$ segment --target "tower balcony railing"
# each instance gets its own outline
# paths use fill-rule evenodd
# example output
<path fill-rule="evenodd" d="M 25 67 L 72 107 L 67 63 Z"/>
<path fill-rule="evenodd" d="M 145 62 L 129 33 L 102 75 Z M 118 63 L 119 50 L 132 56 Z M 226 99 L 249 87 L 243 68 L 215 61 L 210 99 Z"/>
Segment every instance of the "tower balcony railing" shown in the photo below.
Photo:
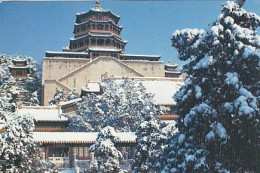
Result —
<path fill-rule="evenodd" d="M 104 30 L 90 29 L 85 30 L 87 31 L 80 32 L 75 34 L 75 38 L 77 38 L 88 34 L 89 32 L 98 33 L 103 34 L 101 33 L 108 34 L 113 34 L 119 38 L 121 38 L 121 35 L 116 32 L 115 32 L 112 30 Z"/>

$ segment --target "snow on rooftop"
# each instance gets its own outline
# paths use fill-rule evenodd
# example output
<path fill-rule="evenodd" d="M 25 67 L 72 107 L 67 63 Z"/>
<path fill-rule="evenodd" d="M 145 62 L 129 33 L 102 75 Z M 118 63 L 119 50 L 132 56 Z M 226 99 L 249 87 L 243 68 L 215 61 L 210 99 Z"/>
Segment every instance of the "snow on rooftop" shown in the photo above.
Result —
<path fill-rule="evenodd" d="M 30 66 L 29 65 L 23 66 L 18 66 L 10 65 L 7 67 L 11 68 L 15 68 L 24 69 L 30 68 Z"/>
<path fill-rule="evenodd" d="M 44 53 L 51 54 L 62 54 L 67 55 L 65 54 L 79 55 L 88 55 L 88 53 L 86 52 L 65 52 L 51 51 L 47 51 Z"/>
<path fill-rule="evenodd" d="M 21 62 L 27 61 L 27 59 L 25 58 L 19 57 L 15 57 L 17 58 L 13 58 L 12 61 Z"/>
<path fill-rule="evenodd" d="M 167 63 L 166 65 L 165 63 L 165 66 L 170 67 L 178 67 L 178 65 L 176 64 L 171 63 Z"/>
<path fill-rule="evenodd" d="M 39 121 L 68 121 L 68 118 L 67 118 L 62 115 L 62 111 L 56 106 L 22 106 L 20 109 L 18 105 L 17 114 L 19 115 L 23 115 L 28 114 L 33 117 L 33 118 L 36 122 Z"/>
<path fill-rule="evenodd" d="M 45 143 L 94 143 L 96 140 L 98 133 L 99 132 L 33 132 L 33 137 L 36 142 Z M 135 143 L 136 141 L 136 136 L 134 132 L 118 132 L 117 134 L 119 138 L 118 142 L 121 143 Z"/>
<path fill-rule="evenodd" d="M 165 71 L 165 73 L 176 74 L 181 74 L 183 72 L 175 71 Z"/>
<path fill-rule="evenodd" d="M 120 54 L 120 56 L 124 56 L 137 57 L 162 57 L 159 55 L 145 55 L 131 54 Z"/>
<path fill-rule="evenodd" d="M 100 84 L 97 82 L 91 82 L 87 83 L 87 86 L 83 87 L 82 88 L 83 91 L 90 92 L 100 92 Z"/>
<path fill-rule="evenodd" d="M 82 101 L 82 98 L 78 98 L 76 99 L 75 99 L 67 101 L 63 101 L 59 103 L 61 106 L 67 105 L 72 103 L 76 103 Z"/>
<path fill-rule="evenodd" d="M 147 92 L 154 94 L 154 96 L 155 104 L 160 105 L 176 105 L 176 103 L 173 98 L 174 94 L 179 90 L 184 83 L 183 82 L 169 81 L 142 81 L 142 83 L 145 87 L 147 90 Z"/>
<path fill-rule="evenodd" d="M 98 51 L 122 51 L 122 49 L 118 49 L 113 47 L 109 48 L 103 47 L 90 47 L 89 50 Z"/>
<path fill-rule="evenodd" d="M 143 82 L 142 83 L 147 90 L 148 93 L 150 93 L 154 94 L 154 98 L 155 104 L 160 105 L 176 105 L 176 103 L 173 98 L 174 94 L 179 90 L 184 83 L 185 82 L 169 80 L 161 79 L 142 80 L 142 78 L 137 78 L 139 79 L 135 79 L 139 82 Z M 119 80 L 117 79 L 117 82 L 121 82 L 123 81 L 119 79 Z"/>

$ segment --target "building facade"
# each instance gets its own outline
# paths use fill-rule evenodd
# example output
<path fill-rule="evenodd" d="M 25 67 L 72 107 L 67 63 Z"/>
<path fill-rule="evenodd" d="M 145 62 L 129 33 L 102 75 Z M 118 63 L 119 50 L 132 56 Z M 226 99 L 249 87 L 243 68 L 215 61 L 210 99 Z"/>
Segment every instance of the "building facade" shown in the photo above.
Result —
<path fill-rule="evenodd" d="M 63 89 L 65 93 L 70 91 L 75 88 L 80 95 L 82 92 L 82 88 L 86 87 L 87 82 L 97 82 L 101 81 L 101 76 L 106 73 L 108 75 L 130 77 L 165 77 L 164 64 L 160 59 L 160 55 L 139 55 L 126 53 L 125 48 L 127 42 L 122 39 L 121 35 L 122 27 L 118 25 L 120 17 L 109 10 L 102 9 L 97 1 L 96 6 L 87 12 L 77 14 L 74 26 L 74 37 L 70 39 L 70 43 L 69 46 L 65 47 L 62 52 L 58 52 L 46 51 L 46 56 L 43 61 L 42 76 L 42 101 L 43 105 L 47 105 L 54 95 L 56 89 Z"/>

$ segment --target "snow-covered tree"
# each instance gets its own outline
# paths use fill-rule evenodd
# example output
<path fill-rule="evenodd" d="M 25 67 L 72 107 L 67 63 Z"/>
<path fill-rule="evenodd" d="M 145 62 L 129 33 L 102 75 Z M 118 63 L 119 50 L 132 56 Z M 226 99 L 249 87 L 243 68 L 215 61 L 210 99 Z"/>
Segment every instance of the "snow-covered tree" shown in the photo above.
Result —
<path fill-rule="evenodd" d="M 44 173 L 45 171 L 56 172 L 52 169 L 53 165 L 41 160 L 38 155 L 39 149 L 32 137 L 32 132 L 34 128 L 34 123 L 32 118 L 27 115 L 21 116 L 12 115 L 11 117 L 10 113 L 7 118 L 6 124 L 4 132 L 0 134 L 0 158 L 1 162 L 0 167 L 0 171 L 7 172 L 40 172 Z"/>
<path fill-rule="evenodd" d="M 69 92 L 65 100 L 70 101 L 68 100 L 73 100 L 79 98 L 79 94 L 77 93 L 76 89 L 73 89 L 73 90 Z"/>
<path fill-rule="evenodd" d="M 88 131 L 99 130 L 107 126 L 111 126 L 120 131 L 135 131 L 137 127 L 145 116 L 147 112 L 144 110 L 148 109 L 156 115 L 164 111 L 164 109 L 155 105 L 153 101 L 153 95 L 147 92 L 144 86 L 140 83 L 138 83 L 132 79 L 126 78 L 119 82 L 116 82 L 113 78 L 109 78 L 102 81 L 101 86 L 103 92 L 103 96 L 98 96 L 94 94 L 89 94 L 83 98 L 84 102 L 77 104 L 77 114 L 81 116 L 83 121 L 88 122 L 92 127 Z M 71 126 L 75 126 L 71 122 Z"/>
<path fill-rule="evenodd" d="M 120 151 L 117 150 L 114 145 L 115 141 L 119 139 L 118 138 L 114 128 L 108 126 L 101 130 L 101 131 L 98 135 L 97 139 L 95 144 L 91 146 L 91 149 L 94 153 L 95 158 L 91 161 L 91 166 L 90 164 L 91 170 L 92 172 L 96 172 L 100 171 L 104 173 L 119 173 L 123 172 L 123 170 L 120 165 L 120 163 L 123 158 L 123 156 Z"/>
<path fill-rule="evenodd" d="M 8 79 L 10 75 L 8 64 L 8 57 L 4 54 L 0 54 L 0 84 L 6 79 Z"/>
<path fill-rule="evenodd" d="M 223 172 L 254 171 L 259 163 L 259 131 L 260 71 L 260 37 L 257 33 L 256 28 L 260 26 L 260 18 L 257 14 L 248 12 L 241 8 L 244 2 L 243 0 L 238 2 L 226 2 L 223 6 L 222 12 L 218 19 L 205 30 L 191 29 L 186 29 L 174 32 L 172 40 L 173 46 L 177 48 L 181 60 L 190 60 L 188 67 L 188 76 L 183 87 L 174 97 L 177 103 L 177 113 L 179 116 L 177 123 L 179 134 L 171 142 L 168 163 L 164 170 L 166 172 Z"/>
<path fill-rule="evenodd" d="M 49 102 L 50 105 L 54 105 L 58 103 L 63 100 L 64 100 L 64 98 L 65 94 L 63 90 L 61 89 L 56 88 L 56 91 L 53 97 Z"/>
<path fill-rule="evenodd" d="M 13 97 L 12 102 L 15 103 L 18 101 L 29 102 L 29 105 L 30 104 L 32 93 L 36 92 L 37 90 L 37 99 L 40 101 L 39 96 L 41 92 L 41 85 L 39 75 L 38 77 L 36 73 L 38 69 L 39 72 L 37 65 L 38 65 L 36 61 L 32 58 L 31 57 L 17 56 L 9 56 L 2 54 L 0 54 L 0 83 L 1 89 L 0 87 L 0 92 L 3 93 L 7 90 L 12 96 Z M 28 64 L 30 67 L 30 75 L 27 76 L 27 78 L 14 78 L 10 73 L 9 65 L 13 65 L 13 59 L 27 59 Z M 28 94 L 23 94 L 23 100 L 17 100 L 19 95 L 20 97 L 22 93 L 26 93 Z"/>
<path fill-rule="evenodd" d="M 32 93 L 31 96 L 30 100 L 28 101 L 30 101 L 30 105 L 33 106 L 38 106 L 40 103 L 38 99 L 37 91 L 36 91 Z"/>
<path fill-rule="evenodd" d="M 133 172 L 138 173 L 144 173 L 154 171 L 159 171 L 160 167 L 160 165 L 158 165 L 158 158 L 159 160 L 161 155 L 163 144 L 163 140 L 164 136 L 161 134 L 160 129 L 160 125 L 159 120 L 155 119 L 153 113 L 148 113 L 145 118 L 143 122 L 138 126 L 136 133 L 137 139 L 136 138 L 137 144 L 137 145 L 135 149 L 134 157 L 133 158 L 134 162 L 132 166 Z"/>

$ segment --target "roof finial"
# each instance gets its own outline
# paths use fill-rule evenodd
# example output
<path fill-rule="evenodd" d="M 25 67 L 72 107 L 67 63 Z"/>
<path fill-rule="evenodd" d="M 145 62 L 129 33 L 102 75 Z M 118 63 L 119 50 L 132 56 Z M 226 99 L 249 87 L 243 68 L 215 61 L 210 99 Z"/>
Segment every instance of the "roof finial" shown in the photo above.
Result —
<path fill-rule="evenodd" d="M 100 7 L 100 5 L 99 0 L 96 0 L 96 6 L 95 7 L 99 9 Z"/>

